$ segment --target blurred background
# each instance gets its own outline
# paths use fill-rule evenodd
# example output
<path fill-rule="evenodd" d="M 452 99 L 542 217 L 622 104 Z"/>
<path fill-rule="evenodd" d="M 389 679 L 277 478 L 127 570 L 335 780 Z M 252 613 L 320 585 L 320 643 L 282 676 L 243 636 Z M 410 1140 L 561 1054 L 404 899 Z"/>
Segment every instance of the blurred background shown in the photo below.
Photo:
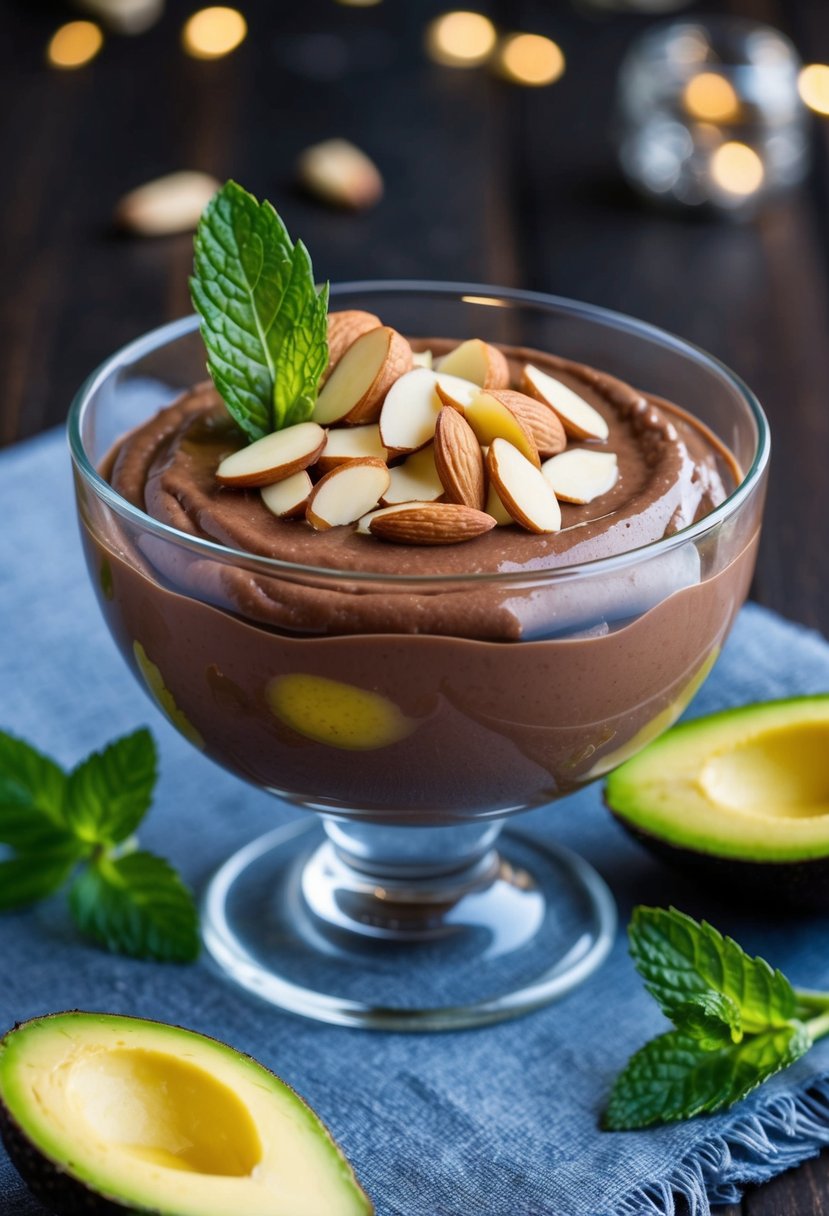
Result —
<path fill-rule="evenodd" d="M 723 358 L 754 387 L 772 418 L 775 452 L 766 534 L 754 596 L 790 617 L 829 629 L 829 557 L 822 533 L 829 509 L 829 146 L 829 7 L 825 0 L 550 0 L 494 0 L 457 13 L 439 0 L 302 0 L 240 0 L 235 7 L 201 7 L 193 0 L 6 0 L 0 9 L 2 144 L 0 274 L 1 443 L 9 443 L 63 421 L 73 392 L 91 369 L 120 344 L 190 309 L 187 284 L 195 217 L 216 183 L 230 176 L 276 204 L 292 233 L 310 246 L 318 279 L 437 278 L 512 285 L 565 295 L 633 314 L 678 333 Z"/>

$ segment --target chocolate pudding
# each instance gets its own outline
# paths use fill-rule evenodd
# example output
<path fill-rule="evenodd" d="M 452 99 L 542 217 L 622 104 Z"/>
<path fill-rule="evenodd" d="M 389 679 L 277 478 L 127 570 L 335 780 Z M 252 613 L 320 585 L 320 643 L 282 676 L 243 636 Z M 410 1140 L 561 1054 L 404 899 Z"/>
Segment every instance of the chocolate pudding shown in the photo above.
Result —
<path fill-rule="evenodd" d="M 177 530 L 179 540 L 110 512 L 83 530 L 103 609 L 122 650 L 170 719 L 213 758 L 255 783 L 305 805 L 378 819 L 424 823 L 503 813 L 549 801 L 608 770 L 676 719 L 708 672 L 747 590 L 752 572 L 762 503 L 759 493 L 727 530 L 642 552 L 710 514 L 742 480 L 735 460 L 720 441 L 678 405 L 647 395 L 600 371 L 537 351 L 504 347 L 514 383 L 527 360 L 572 389 L 607 421 L 609 436 L 589 447 L 617 455 L 618 475 L 611 489 L 586 503 L 561 502 L 561 530 L 541 534 L 500 525 L 466 543 L 431 546 L 389 543 L 349 525 L 316 531 L 303 520 L 275 518 L 255 490 L 228 489 L 216 481 L 217 464 L 244 442 L 212 386 L 200 384 L 121 440 L 102 470 L 119 496 L 154 520 Z M 412 344 L 438 352 L 452 345 L 434 340 Z M 618 563 L 591 571 L 589 563 L 612 556 Z M 586 564 L 578 575 L 564 576 L 561 568 Z M 200 545 L 204 539 L 225 547 L 223 554 Z"/>

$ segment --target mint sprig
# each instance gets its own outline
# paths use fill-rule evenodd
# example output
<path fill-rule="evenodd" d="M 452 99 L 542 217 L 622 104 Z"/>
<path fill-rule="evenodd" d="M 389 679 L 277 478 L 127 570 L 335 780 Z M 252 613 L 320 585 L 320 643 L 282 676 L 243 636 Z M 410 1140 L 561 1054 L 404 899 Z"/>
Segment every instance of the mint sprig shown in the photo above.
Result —
<path fill-rule="evenodd" d="M 23 741 L 0 731 L 0 844 L 7 846 L 0 864 L 0 911 L 25 906 L 52 895 L 72 879 L 69 904 L 78 928 L 108 949 L 135 957 L 180 962 L 192 961 L 199 952 L 198 919 L 193 897 L 171 866 L 162 859 L 136 849 L 134 834 L 150 806 L 157 775 L 156 747 L 149 730 L 141 729 L 94 753 L 68 773 Z"/>
<path fill-rule="evenodd" d="M 328 361 L 327 330 L 328 284 L 317 292 L 308 250 L 300 240 L 293 244 L 280 217 L 268 201 L 260 202 L 232 180 L 227 182 L 204 209 L 195 238 L 194 274 L 190 281 L 192 300 L 201 318 L 201 331 L 208 355 L 208 370 L 231 415 L 251 441 L 289 425 L 307 420 L 313 411 L 318 383 Z"/>
<path fill-rule="evenodd" d="M 800 991 L 761 958 L 752 958 L 735 942 L 704 922 L 698 922 L 675 909 L 639 907 L 635 909 L 628 931 L 632 958 L 645 984 L 675 1028 L 653 1040 L 635 1053 L 615 1082 L 603 1123 L 609 1131 L 641 1128 L 726 1109 L 807 1052 L 817 1039 L 829 1033 L 829 994 Z"/>

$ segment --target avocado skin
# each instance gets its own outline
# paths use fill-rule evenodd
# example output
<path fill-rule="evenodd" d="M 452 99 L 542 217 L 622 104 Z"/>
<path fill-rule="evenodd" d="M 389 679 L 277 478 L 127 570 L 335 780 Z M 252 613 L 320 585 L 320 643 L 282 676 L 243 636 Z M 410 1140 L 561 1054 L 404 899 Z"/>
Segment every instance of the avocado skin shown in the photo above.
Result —
<path fill-rule="evenodd" d="M 160 1209 L 120 1202 L 116 1197 L 103 1195 L 68 1173 L 63 1167 L 36 1147 L 19 1126 L 0 1096 L 0 1137 L 11 1161 L 33 1195 L 56 1216 L 171 1216 Z M 72 1009 L 42 1015 L 17 1023 L 0 1038 L 0 1049 L 7 1037 L 30 1024 L 59 1019 L 68 1013 L 86 1015 L 91 1011 Z M 222 1041 L 198 1032 L 192 1032 L 254 1063 L 265 1072 L 272 1072 L 251 1056 L 238 1051 Z M 374 1216 L 374 1206 L 349 1166 L 349 1171 L 356 1190 L 364 1201 L 365 1216 Z M 152 1024 L 175 1030 L 187 1029 L 155 1019 L 135 1018 L 140 1022 Z M 325 1125 L 321 1123 L 322 1130 L 333 1141 Z M 104 1015 L 122 1017 L 130 1015 Z"/>
<path fill-rule="evenodd" d="M 615 820 L 635 839 L 660 860 L 712 892 L 721 900 L 735 902 L 762 911 L 775 911 L 779 909 L 823 913 L 829 912 L 829 856 L 798 861 L 762 862 L 723 857 L 672 844 L 633 825 L 619 814 L 606 802 Z"/>
<path fill-rule="evenodd" d="M 163 1214 L 147 1209 L 135 1209 L 110 1200 L 92 1191 L 80 1181 L 67 1174 L 54 1162 L 36 1149 L 23 1133 L 4 1105 L 0 1102 L 0 1136 L 11 1161 L 34 1196 L 50 1211 L 62 1216 L 163 1216 Z"/>

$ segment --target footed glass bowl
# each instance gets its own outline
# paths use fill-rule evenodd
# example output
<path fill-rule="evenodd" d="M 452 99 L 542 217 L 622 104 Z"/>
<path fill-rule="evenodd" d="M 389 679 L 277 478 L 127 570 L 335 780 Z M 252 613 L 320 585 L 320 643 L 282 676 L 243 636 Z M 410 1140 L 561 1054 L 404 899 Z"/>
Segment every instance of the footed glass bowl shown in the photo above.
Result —
<path fill-rule="evenodd" d="M 118 439 L 205 376 L 205 355 L 194 316 L 158 329 L 118 352 L 90 377 L 72 405 L 69 430 L 82 532 L 90 574 L 109 628 L 133 672 L 166 715 L 192 743 L 242 778 L 315 814 L 276 829 L 227 860 L 205 894 L 203 926 L 208 950 L 233 980 L 281 1007 L 325 1021 L 372 1028 L 427 1030 L 480 1024 L 525 1012 L 558 997 L 588 976 L 608 954 L 615 928 L 614 902 L 600 877 L 579 857 L 502 829 L 508 815 L 554 801 L 609 771 L 675 721 L 709 671 L 746 593 L 754 565 L 769 447 L 766 423 L 755 398 L 728 369 L 687 343 L 631 319 L 553 297 L 473 286 L 357 282 L 332 289 L 333 308 L 370 310 L 408 336 L 471 337 L 554 353 L 604 369 L 642 390 L 680 404 L 721 438 L 746 474 L 725 502 L 702 520 L 669 537 L 616 557 L 550 570 L 431 576 L 347 571 L 313 568 L 239 552 L 157 522 L 116 493 L 100 471 Z M 412 615 L 421 611 L 432 631 L 412 631 Z M 353 626 L 355 604 L 366 627 Z"/>

